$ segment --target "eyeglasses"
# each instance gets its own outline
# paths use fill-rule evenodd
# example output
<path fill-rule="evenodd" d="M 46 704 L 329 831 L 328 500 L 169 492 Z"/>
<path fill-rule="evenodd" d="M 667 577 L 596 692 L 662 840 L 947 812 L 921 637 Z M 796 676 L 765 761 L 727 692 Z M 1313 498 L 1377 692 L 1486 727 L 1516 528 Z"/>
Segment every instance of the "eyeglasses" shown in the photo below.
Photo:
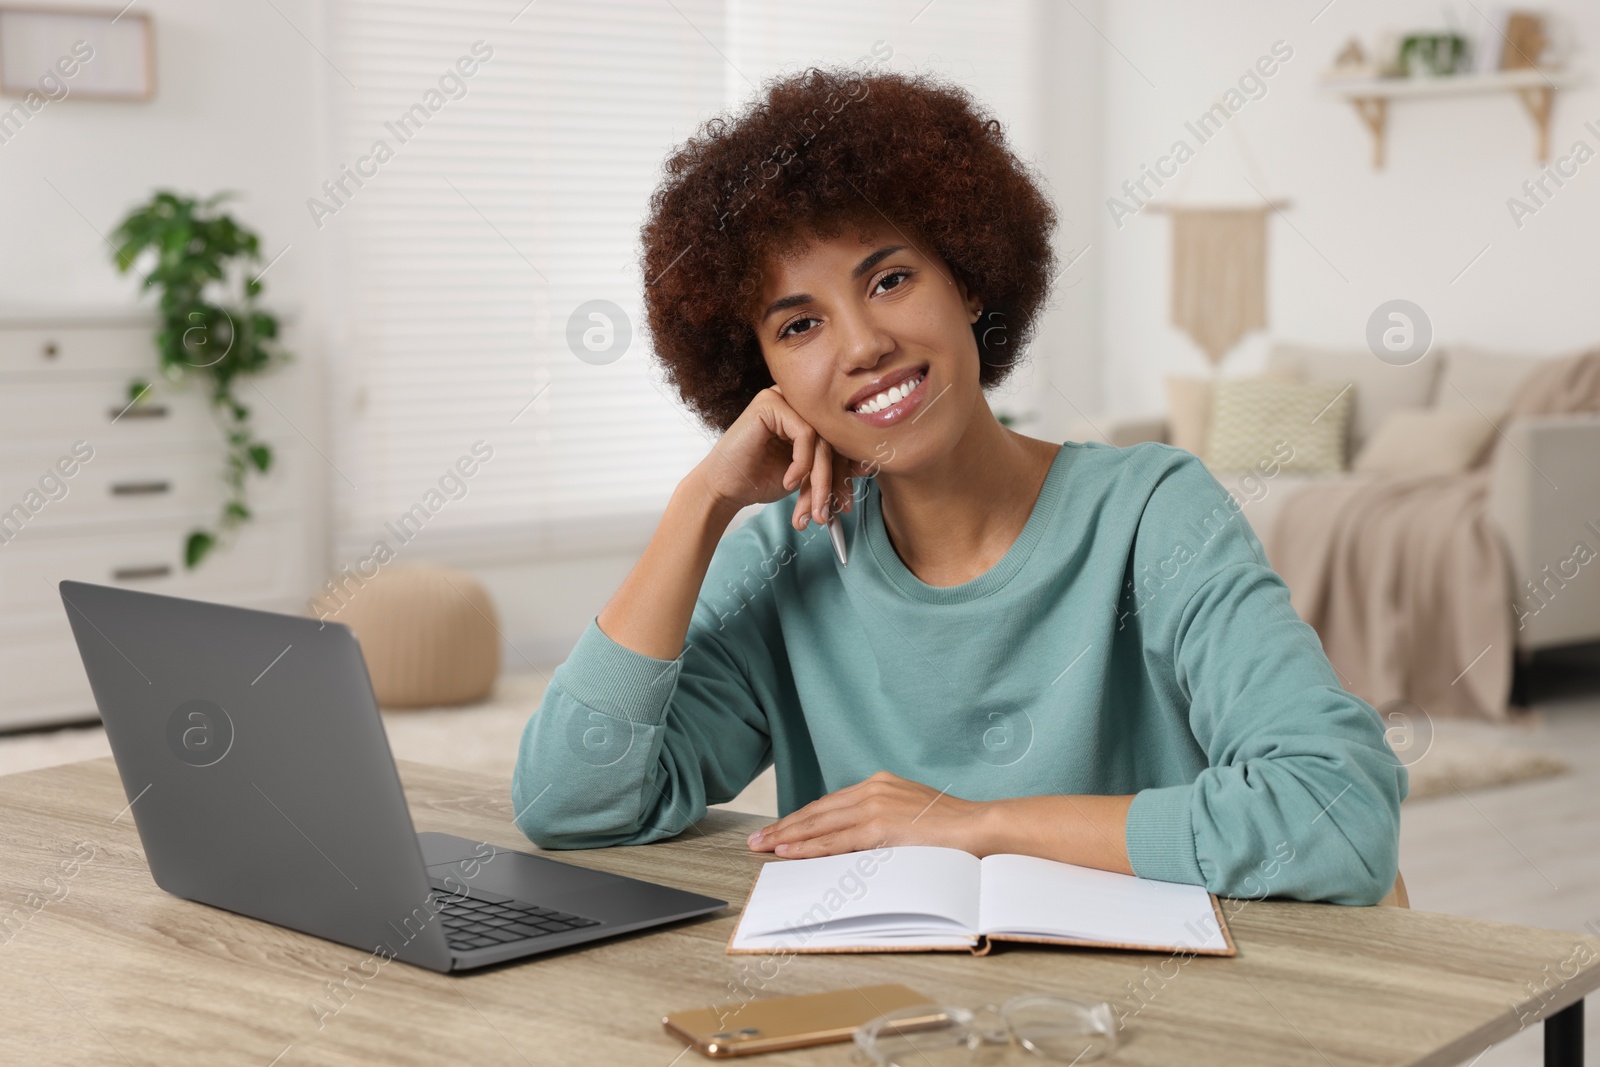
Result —
<path fill-rule="evenodd" d="M 1118 1038 L 1111 1006 L 1104 1002 L 1089 1003 L 1062 997 L 1038 995 L 1012 997 L 997 1008 L 991 1004 L 976 1012 L 966 1008 L 924 1005 L 899 1009 L 866 1023 L 855 1031 L 853 1039 L 859 1056 L 878 1067 L 961 1067 L 976 1063 L 981 1048 L 987 1044 L 1017 1044 L 1029 1052 L 1051 1060 L 1079 1063 L 1100 1058 L 1116 1047 Z"/>

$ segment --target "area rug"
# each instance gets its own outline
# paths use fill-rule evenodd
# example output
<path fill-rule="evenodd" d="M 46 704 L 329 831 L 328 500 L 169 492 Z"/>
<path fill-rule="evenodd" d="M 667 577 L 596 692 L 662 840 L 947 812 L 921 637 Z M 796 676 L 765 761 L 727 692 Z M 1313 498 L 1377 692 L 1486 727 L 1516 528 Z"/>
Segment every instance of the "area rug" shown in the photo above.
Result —
<path fill-rule="evenodd" d="M 1435 725 L 1431 744 L 1418 746 L 1419 752 L 1405 754 L 1410 782 L 1409 801 L 1548 778 L 1567 773 L 1571 768 L 1563 759 L 1539 748 L 1537 740 L 1531 737 L 1537 726 L 1537 712 L 1525 722 L 1505 725 L 1459 720 L 1441 721 Z"/>

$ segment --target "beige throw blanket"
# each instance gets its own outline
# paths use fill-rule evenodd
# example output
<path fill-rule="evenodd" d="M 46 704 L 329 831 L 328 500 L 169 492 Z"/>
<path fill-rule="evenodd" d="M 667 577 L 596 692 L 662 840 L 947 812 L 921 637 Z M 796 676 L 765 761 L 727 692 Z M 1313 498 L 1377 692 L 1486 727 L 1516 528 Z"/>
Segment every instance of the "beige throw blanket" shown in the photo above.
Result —
<path fill-rule="evenodd" d="M 1464 473 L 1306 486 L 1285 503 L 1271 532 L 1268 556 L 1289 587 L 1297 614 L 1317 630 L 1325 651 L 1347 689 L 1375 706 L 1405 698 L 1433 715 L 1503 719 L 1508 717 L 1514 644 L 1510 560 L 1487 508 L 1491 457 L 1506 446 L 1498 433 L 1475 468 Z M 1600 410 L 1600 353 L 1600 349 L 1542 365 L 1525 381 L 1500 424 L 1525 416 Z"/>

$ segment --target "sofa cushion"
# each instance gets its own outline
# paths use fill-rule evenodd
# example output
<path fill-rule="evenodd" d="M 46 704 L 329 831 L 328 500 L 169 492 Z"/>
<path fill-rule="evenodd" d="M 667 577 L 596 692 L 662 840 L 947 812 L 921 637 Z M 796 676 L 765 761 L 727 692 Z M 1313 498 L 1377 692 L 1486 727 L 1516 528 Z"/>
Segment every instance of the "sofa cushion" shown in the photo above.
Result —
<path fill-rule="evenodd" d="M 1506 412 L 1518 389 L 1527 377 L 1541 362 L 1539 358 L 1491 352 L 1466 346 L 1454 346 L 1449 350 L 1435 405 L 1439 410 L 1458 411 L 1474 411 L 1498 422 Z"/>
<path fill-rule="evenodd" d="M 1168 443 L 1199 456 L 1203 456 L 1207 440 L 1212 402 L 1212 379 L 1168 376 L 1165 381 L 1168 404 Z"/>
<path fill-rule="evenodd" d="M 1283 469 L 1298 472 L 1336 472 L 1345 469 L 1343 449 L 1351 408 L 1351 383 L 1299 382 L 1265 377 L 1221 379 L 1214 385 L 1210 428 L 1203 460 L 1213 470 L 1255 469 L 1266 458 L 1278 458 Z M 1288 458 L 1282 458 L 1287 444 Z"/>
<path fill-rule="evenodd" d="M 1357 456 L 1351 468 L 1364 473 L 1399 475 L 1422 475 L 1459 473 L 1474 467 L 1494 431 L 1493 423 L 1477 411 L 1430 410 L 1398 410 L 1391 413 Z"/>
<path fill-rule="evenodd" d="M 1168 375 L 1165 379 L 1168 412 L 1166 421 L 1165 442 L 1188 451 L 1197 456 L 1203 456 L 1208 439 L 1214 387 L 1217 377 L 1189 377 Z M 1303 380 L 1297 373 L 1278 367 L 1268 367 L 1263 376 L 1293 381 Z"/>
<path fill-rule="evenodd" d="M 1355 393 L 1347 455 L 1356 455 L 1392 410 L 1428 407 L 1432 401 L 1441 360 L 1437 353 L 1431 353 L 1415 363 L 1398 367 L 1384 362 L 1365 349 L 1345 350 L 1330 349 L 1288 342 L 1275 342 L 1268 351 L 1268 371 L 1292 376 L 1302 381 L 1353 382 Z"/>

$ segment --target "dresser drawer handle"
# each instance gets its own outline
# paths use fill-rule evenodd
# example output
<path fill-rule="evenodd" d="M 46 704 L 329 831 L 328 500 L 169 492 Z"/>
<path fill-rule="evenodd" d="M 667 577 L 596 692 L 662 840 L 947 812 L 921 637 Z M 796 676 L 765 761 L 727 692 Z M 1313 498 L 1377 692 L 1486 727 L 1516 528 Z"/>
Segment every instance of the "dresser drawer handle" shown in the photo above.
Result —
<path fill-rule="evenodd" d="M 42 356 L 47 359 L 53 359 L 59 355 L 59 348 L 56 342 L 52 340 L 46 341 L 42 349 Z"/>
<path fill-rule="evenodd" d="M 171 566 L 167 564 L 136 566 L 118 568 L 113 571 L 112 578 L 116 581 L 127 581 L 154 578 L 165 577 L 171 574 L 172 570 Z"/>
<path fill-rule="evenodd" d="M 171 488 L 170 483 L 166 481 L 150 481 L 146 482 L 125 482 L 112 484 L 110 488 L 112 495 L 120 496 L 133 495 L 151 495 L 167 493 Z"/>
<path fill-rule="evenodd" d="M 163 405 L 155 405 L 143 406 L 133 405 L 123 408 L 110 408 L 108 412 L 112 421 L 116 421 L 120 418 L 137 419 L 155 419 L 168 417 L 168 408 Z"/>

